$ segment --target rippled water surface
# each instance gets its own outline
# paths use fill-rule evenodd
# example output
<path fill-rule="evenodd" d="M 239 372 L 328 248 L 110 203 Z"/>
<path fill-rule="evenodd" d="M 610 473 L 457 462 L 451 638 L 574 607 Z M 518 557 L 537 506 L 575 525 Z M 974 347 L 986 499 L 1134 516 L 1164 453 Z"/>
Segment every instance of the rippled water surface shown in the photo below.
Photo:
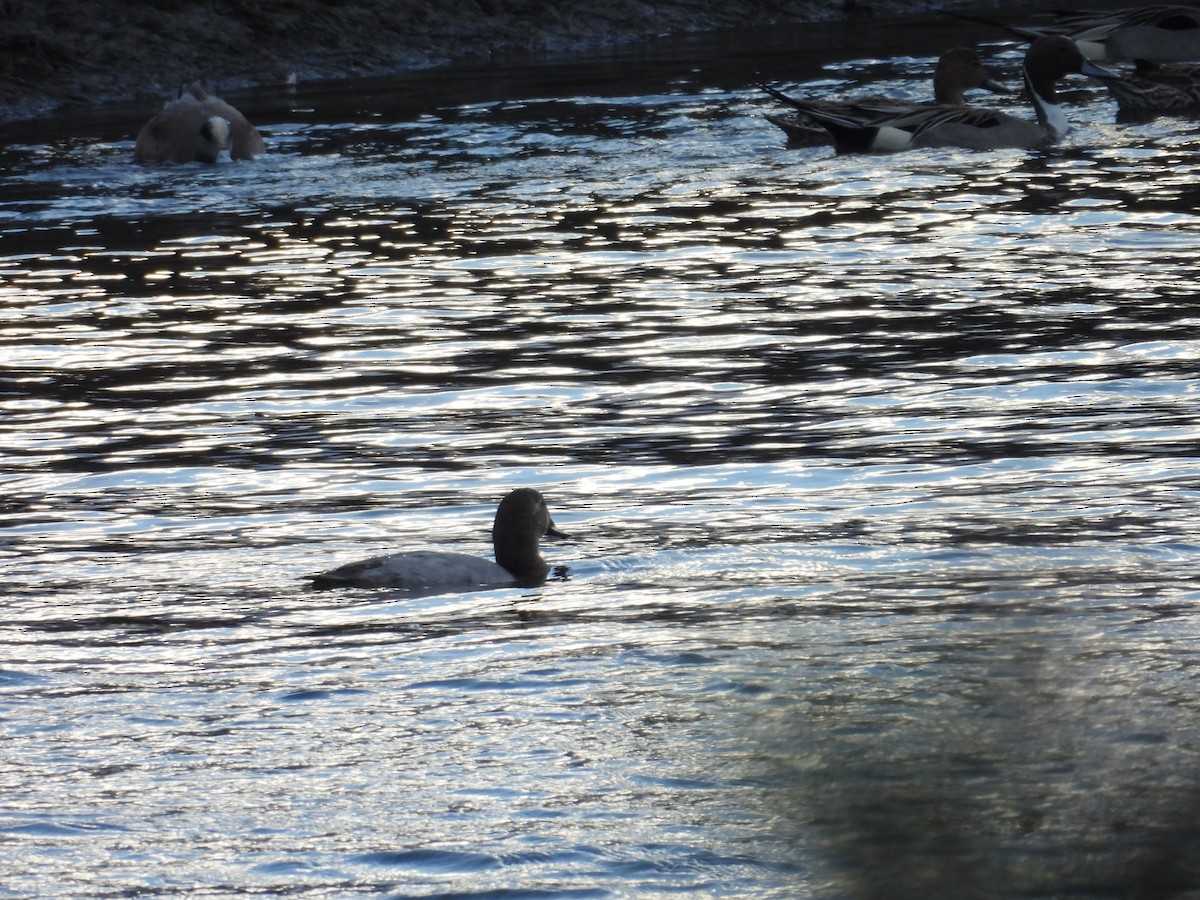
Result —
<path fill-rule="evenodd" d="M 922 95 L 937 51 L 987 35 L 947 22 L 896 57 L 834 28 L 819 59 L 798 59 L 783 36 L 586 63 L 454 71 L 235 99 L 261 126 L 272 152 L 251 164 L 139 168 L 128 162 L 144 109 L 107 108 L 19 129 L 0 155 L 0 558 L 5 576 L 0 673 L 0 896 L 267 896 L 1198 897 L 1198 552 L 1197 148 L 1194 122 L 1114 125 L 1114 106 L 1095 83 L 1072 81 L 1070 138 L 1048 152 L 919 151 L 881 159 L 786 147 L 754 80 L 769 77 L 796 92 Z M 515 485 L 539 486 L 570 540 L 543 548 L 567 573 L 541 587 L 409 599 L 382 591 L 309 592 L 303 575 L 382 550 L 433 546 L 486 555 L 494 504 Z M 1016 83 L 1021 48 L 997 42 L 983 48 L 997 74 Z"/>

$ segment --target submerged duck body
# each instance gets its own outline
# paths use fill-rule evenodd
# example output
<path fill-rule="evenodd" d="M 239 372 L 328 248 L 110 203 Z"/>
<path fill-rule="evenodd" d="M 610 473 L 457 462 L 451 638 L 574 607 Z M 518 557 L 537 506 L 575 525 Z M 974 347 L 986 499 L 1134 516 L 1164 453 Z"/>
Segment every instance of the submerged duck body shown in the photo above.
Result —
<path fill-rule="evenodd" d="M 941 105 L 962 106 L 966 104 L 965 91 L 980 88 L 997 93 L 1007 93 L 1008 89 L 991 78 L 977 51 L 966 47 L 955 47 L 940 56 L 933 75 L 934 97 L 933 104 Z M 820 143 L 830 143 L 831 134 L 810 117 L 801 113 L 788 116 L 766 115 L 767 119 L 784 131 L 791 146 L 809 146 Z M 871 98 L 845 103 L 828 103 L 830 110 L 840 108 L 879 109 L 881 118 L 886 117 L 888 108 L 898 111 L 915 104 L 889 98 Z M 761 85 L 767 92 L 785 102 L 790 102 L 789 98 L 767 85 Z"/>
<path fill-rule="evenodd" d="M 1135 73 L 1127 77 L 1112 76 L 1101 79 L 1118 104 L 1118 117 L 1123 120 L 1144 121 L 1160 115 L 1194 117 L 1200 115 L 1200 65 L 1159 65 L 1139 60 Z"/>
<path fill-rule="evenodd" d="M 1032 148 L 1063 137 L 1069 130 L 1069 123 L 1058 101 L 1057 82 L 1067 74 L 1078 73 L 1103 77 L 1111 74 L 1088 61 L 1073 41 L 1063 36 L 1045 36 L 1033 42 L 1025 55 L 1024 78 L 1038 121 L 1032 122 L 997 110 L 949 105 L 912 104 L 907 106 L 878 106 L 864 105 L 834 106 L 779 96 L 829 130 L 840 152 L 892 152 L 921 147 L 953 147 L 975 149 Z"/>
<path fill-rule="evenodd" d="M 134 155 L 136 161 L 144 163 L 185 163 L 195 161 L 213 163 L 226 150 L 234 160 L 249 160 L 266 149 L 258 130 L 234 107 L 211 93 L 201 83 L 197 82 L 183 88 L 177 98 L 169 102 L 143 126 L 136 140 Z"/>
<path fill-rule="evenodd" d="M 492 533 L 496 561 L 457 552 L 420 551 L 383 555 L 352 563 L 309 577 L 314 588 L 358 587 L 399 589 L 414 593 L 425 593 L 443 590 L 468 590 L 541 584 L 549 573 L 549 566 L 540 555 L 539 544 L 542 537 L 566 537 L 554 525 L 542 494 L 531 488 L 519 488 L 507 495 L 498 506 Z"/>

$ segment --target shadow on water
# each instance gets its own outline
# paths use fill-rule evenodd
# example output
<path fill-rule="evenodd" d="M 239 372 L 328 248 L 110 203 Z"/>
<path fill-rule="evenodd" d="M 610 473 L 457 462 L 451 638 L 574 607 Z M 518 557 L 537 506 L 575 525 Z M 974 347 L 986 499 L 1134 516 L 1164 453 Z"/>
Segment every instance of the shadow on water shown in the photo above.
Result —
<path fill-rule="evenodd" d="M 1122 668 L 1142 672 L 1139 648 L 1117 644 L 1081 646 L 1066 635 L 1002 624 L 997 639 L 940 648 L 953 668 L 953 684 L 938 687 L 901 698 L 881 716 L 865 715 L 845 685 L 814 695 L 811 683 L 796 686 L 796 694 L 776 706 L 751 777 L 764 779 L 764 801 L 797 847 L 812 848 L 826 860 L 827 889 L 818 895 L 863 898 L 949 896 L 971 898 L 1067 896 L 1163 898 L 1191 896 L 1200 877 L 1196 862 L 1200 839 L 1193 809 L 1198 796 L 1193 705 L 1184 697 L 1165 702 L 1142 682 L 1143 705 L 1134 705 L 1112 682 Z M 882 671 L 862 673 L 881 692 L 903 693 Z"/>

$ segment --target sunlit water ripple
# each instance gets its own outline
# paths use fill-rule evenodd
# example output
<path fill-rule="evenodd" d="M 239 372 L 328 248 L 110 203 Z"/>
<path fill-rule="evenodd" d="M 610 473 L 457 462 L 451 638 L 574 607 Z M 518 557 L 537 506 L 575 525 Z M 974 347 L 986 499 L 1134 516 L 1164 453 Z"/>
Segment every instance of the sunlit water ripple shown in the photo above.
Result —
<path fill-rule="evenodd" d="M 0 679 L 0 836 L 8 869 L 0 896 L 226 895 L 561 896 L 1183 896 L 1196 891 L 1196 733 L 1197 319 L 1194 298 L 1198 158 L 1192 122 L 1118 125 L 1100 88 L 1079 81 L 1066 145 L 1044 152 L 919 151 L 888 158 L 836 156 L 828 148 L 785 149 L 741 56 L 722 63 L 628 71 L 629 61 L 528 72 L 472 95 L 445 72 L 415 82 L 466 96 L 398 113 L 383 85 L 274 98 L 256 113 L 273 152 L 252 164 L 138 169 L 128 164 L 135 118 L 0 149 L 2 532 L 6 606 Z M 496 499 L 520 483 L 541 487 L 570 539 L 544 548 L 568 573 L 541 588 L 409 599 L 378 592 L 308 592 L 303 574 L 386 548 L 434 545 L 483 554 Z M 919 97 L 936 49 L 921 57 L 845 58 L 793 91 L 883 89 Z M 985 47 L 1000 73 L 1014 80 L 1019 48 Z"/>

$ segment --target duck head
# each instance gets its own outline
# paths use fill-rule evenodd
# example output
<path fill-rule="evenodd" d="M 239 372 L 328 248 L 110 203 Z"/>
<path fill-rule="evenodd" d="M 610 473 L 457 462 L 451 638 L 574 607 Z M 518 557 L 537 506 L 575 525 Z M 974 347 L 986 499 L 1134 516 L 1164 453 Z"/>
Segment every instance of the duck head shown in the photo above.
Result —
<path fill-rule="evenodd" d="M 225 118 L 218 116 L 211 116 L 202 122 L 198 130 L 195 156 L 196 160 L 211 163 L 216 162 L 220 153 L 231 148 L 231 123 Z"/>
<path fill-rule="evenodd" d="M 1065 135 L 1069 130 L 1069 123 L 1059 103 L 1057 91 L 1057 82 L 1068 74 L 1081 74 L 1103 78 L 1112 74 L 1089 60 L 1074 40 L 1062 35 L 1048 35 L 1035 39 L 1026 53 L 1024 68 L 1025 81 L 1040 124 L 1050 133 L 1050 137 L 1056 139 Z"/>

